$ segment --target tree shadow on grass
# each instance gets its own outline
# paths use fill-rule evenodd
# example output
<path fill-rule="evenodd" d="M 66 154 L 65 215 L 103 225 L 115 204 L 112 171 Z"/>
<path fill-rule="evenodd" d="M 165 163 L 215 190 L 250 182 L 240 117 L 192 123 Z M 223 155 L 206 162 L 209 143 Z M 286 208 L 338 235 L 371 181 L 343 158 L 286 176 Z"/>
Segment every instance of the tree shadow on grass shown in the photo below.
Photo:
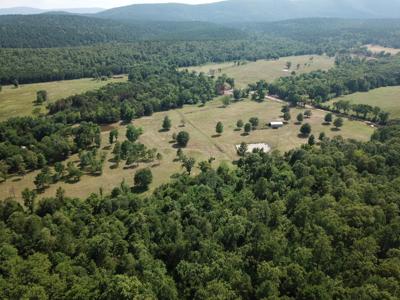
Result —
<path fill-rule="evenodd" d="M 131 189 L 132 191 L 132 192 L 137 194 L 141 194 L 147 191 L 148 191 L 148 187 L 135 186 Z"/>
<path fill-rule="evenodd" d="M 133 170 L 137 168 L 139 166 L 137 165 L 132 165 L 128 166 L 124 166 L 123 169 L 126 170 Z"/>
<path fill-rule="evenodd" d="M 342 130 L 339 128 L 334 127 L 330 129 L 332 132 L 338 132 Z"/>
<path fill-rule="evenodd" d="M 161 129 L 157 131 L 160 133 L 165 133 L 171 131 L 166 129 L 165 129 Z"/>
<path fill-rule="evenodd" d="M 298 138 L 305 139 L 309 138 L 309 135 L 305 135 L 305 134 L 300 133 L 296 136 L 298 136 Z"/>
<path fill-rule="evenodd" d="M 244 137 L 246 136 L 249 136 L 250 134 L 245 132 L 240 135 Z"/>
<path fill-rule="evenodd" d="M 222 136 L 220 134 L 216 134 L 211 136 L 213 137 L 211 138 L 218 138 Z"/>

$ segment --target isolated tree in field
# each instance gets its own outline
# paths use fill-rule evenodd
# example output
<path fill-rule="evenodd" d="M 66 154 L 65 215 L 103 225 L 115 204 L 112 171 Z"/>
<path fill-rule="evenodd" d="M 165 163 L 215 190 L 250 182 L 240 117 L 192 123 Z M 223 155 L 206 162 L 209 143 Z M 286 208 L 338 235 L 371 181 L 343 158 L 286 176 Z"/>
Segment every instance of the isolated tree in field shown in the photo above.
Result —
<path fill-rule="evenodd" d="M 37 91 L 36 95 L 36 99 L 35 103 L 38 105 L 40 105 L 47 101 L 48 100 L 48 96 L 47 91 L 43 90 L 39 90 L 41 91 Z"/>
<path fill-rule="evenodd" d="M 246 152 L 247 154 L 248 149 L 248 145 L 246 143 L 242 142 L 238 148 L 237 150 L 237 154 L 240 156 L 245 156 Z"/>
<path fill-rule="evenodd" d="M 145 169 L 138 170 L 135 174 L 134 179 L 134 183 L 136 187 L 142 190 L 147 190 L 150 184 L 152 183 L 153 179 L 153 175 L 150 169 L 149 168 L 145 168 Z"/>
<path fill-rule="evenodd" d="M 281 110 L 281 111 L 284 115 L 284 113 L 289 113 L 290 111 L 290 107 L 288 105 L 284 105 Z"/>
<path fill-rule="evenodd" d="M 67 165 L 67 169 L 68 177 L 71 182 L 79 182 L 83 174 L 81 170 L 72 162 L 69 162 Z"/>
<path fill-rule="evenodd" d="M 307 116 L 305 117 L 310 118 L 312 115 L 312 111 L 311 110 L 307 110 L 304 112 L 304 116 Z"/>
<path fill-rule="evenodd" d="M 244 130 L 246 134 L 249 134 L 251 132 L 252 128 L 251 124 L 250 123 L 246 123 L 244 127 Z"/>
<path fill-rule="evenodd" d="M 56 162 L 54 166 L 55 173 L 54 177 L 54 181 L 56 181 L 56 182 L 60 180 L 64 177 L 65 173 L 65 166 L 60 162 Z"/>
<path fill-rule="evenodd" d="M 237 128 L 241 130 L 243 128 L 244 124 L 242 120 L 238 120 L 236 124 Z"/>
<path fill-rule="evenodd" d="M 173 142 L 176 142 L 177 138 L 177 134 L 174 132 L 171 137 Z"/>
<path fill-rule="evenodd" d="M 224 107 L 228 107 L 231 103 L 231 97 L 229 96 L 223 96 L 221 99 L 221 101 Z"/>
<path fill-rule="evenodd" d="M 335 128 L 338 130 L 342 127 L 344 123 L 343 119 L 339 117 L 340 118 L 335 119 L 334 124 Z"/>
<path fill-rule="evenodd" d="M 178 161 L 182 161 L 184 157 L 184 154 L 182 149 L 180 148 L 179 147 L 176 154 L 177 158 Z"/>
<path fill-rule="evenodd" d="M 297 119 L 298 123 L 302 124 L 301 123 L 303 122 L 304 118 L 302 113 L 300 113 L 297 115 Z"/>
<path fill-rule="evenodd" d="M 310 135 L 309 140 L 308 138 L 308 143 L 310 146 L 314 146 L 315 144 L 315 136 L 314 135 Z"/>
<path fill-rule="evenodd" d="M 216 126 L 216 132 L 219 136 L 220 135 L 222 134 L 224 130 L 224 126 L 222 122 L 218 122 Z"/>
<path fill-rule="evenodd" d="M 307 124 L 303 124 L 300 129 L 300 133 L 304 136 L 307 137 L 309 136 L 311 132 L 311 128 L 310 124 L 306 123 Z"/>
<path fill-rule="evenodd" d="M 192 170 L 195 165 L 196 161 L 194 158 L 190 157 L 184 157 L 182 161 L 182 167 L 185 168 L 185 169 L 190 176 L 192 171 Z"/>
<path fill-rule="evenodd" d="M 37 194 L 36 192 L 27 188 L 26 188 L 21 192 L 24 204 L 24 206 L 28 209 L 31 214 L 33 214 L 34 211 Z"/>
<path fill-rule="evenodd" d="M 290 112 L 285 112 L 283 116 L 283 118 L 285 122 L 289 122 L 291 120 L 291 116 Z"/>
<path fill-rule="evenodd" d="M 167 116 L 165 116 L 162 124 L 162 128 L 164 131 L 168 131 L 170 130 L 172 125 L 171 122 L 170 118 Z"/>
<path fill-rule="evenodd" d="M 291 68 L 292 64 L 293 63 L 289 61 L 287 62 L 286 63 L 286 67 L 289 71 Z"/>
<path fill-rule="evenodd" d="M 319 136 L 319 140 L 322 141 L 326 138 L 326 136 L 325 132 L 321 132 Z"/>
<path fill-rule="evenodd" d="M 126 136 L 129 141 L 132 142 L 136 142 L 140 136 L 141 134 L 142 136 L 143 132 L 142 128 L 136 128 L 136 127 L 132 125 L 128 125 L 127 128 Z"/>
<path fill-rule="evenodd" d="M 14 81 L 13 79 L 13 84 L 15 88 L 18 88 L 19 86 L 19 82 L 16 78 Z"/>
<path fill-rule="evenodd" d="M 178 133 L 177 138 L 177 143 L 179 147 L 186 147 L 189 141 L 190 137 L 189 133 L 185 131 L 182 131 Z"/>
<path fill-rule="evenodd" d="M 116 129 L 114 129 L 110 131 L 109 136 L 109 143 L 112 144 L 118 139 L 118 130 Z"/>
<path fill-rule="evenodd" d="M 156 156 L 156 158 L 158 162 L 159 165 L 163 159 L 163 155 L 162 154 L 158 152 Z"/>
<path fill-rule="evenodd" d="M 253 118 L 250 118 L 249 122 L 252 126 L 253 131 L 254 130 L 258 127 L 259 123 L 259 118 L 255 117 L 251 117 Z"/>
<path fill-rule="evenodd" d="M 44 167 L 41 171 L 35 178 L 34 183 L 38 191 L 41 191 L 48 187 L 52 181 L 52 176 L 49 167 Z"/>
<path fill-rule="evenodd" d="M 121 146 L 120 142 L 117 141 L 115 144 L 114 148 L 112 152 L 112 154 L 114 154 L 113 160 L 116 166 L 117 167 L 118 167 L 121 160 Z"/>
<path fill-rule="evenodd" d="M 324 120 L 326 124 L 328 124 L 332 123 L 333 119 L 333 114 L 331 113 L 327 113 L 325 116 Z"/>
<path fill-rule="evenodd" d="M 239 89 L 234 89 L 233 94 L 234 99 L 237 101 L 241 99 L 242 97 L 242 91 Z"/>

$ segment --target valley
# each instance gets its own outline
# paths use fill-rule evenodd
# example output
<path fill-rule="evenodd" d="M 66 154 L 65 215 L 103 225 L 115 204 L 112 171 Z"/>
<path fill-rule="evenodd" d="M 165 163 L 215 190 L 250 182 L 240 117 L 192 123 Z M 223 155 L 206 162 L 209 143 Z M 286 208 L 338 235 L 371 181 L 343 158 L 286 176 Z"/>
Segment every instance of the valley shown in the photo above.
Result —
<path fill-rule="evenodd" d="M 198 162 L 215 158 L 214 166 L 224 163 L 231 165 L 232 161 L 239 159 L 235 146 L 243 142 L 247 144 L 260 143 L 267 143 L 273 151 L 284 153 L 307 143 L 307 138 L 299 137 L 299 130 L 301 126 L 294 120 L 299 113 L 304 113 L 305 109 L 292 109 L 291 114 L 293 119 L 282 128 L 276 130 L 269 127 L 268 123 L 282 119 L 282 103 L 269 100 L 259 103 L 248 99 L 234 103 L 224 108 L 219 98 L 203 106 L 189 105 L 183 108 L 154 114 L 150 117 L 145 117 L 132 121 L 135 126 L 143 128 L 144 133 L 138 140 L 149 148 L 156 147 L 163 157 L 161 162 L 141 163 L 136 168 L 126 167 L 122 163 L 119 168 L 113 168 L 114 163 L 110 161 L 113 156 L 111 152 L 112 148 L 107 141 L 111 129 L 118 129 L 120 140 L 125 141 L 126 127 L 116 123 L 106 127 L 102 130 L 102 140 L 101 151 L 108 153 L 102 176 L 94 176 L 84 175 L 78 183 L 70 184 L 62 182 L 50 186 L 41 196 L 50 197 L 54 195 L 59 187 L 63 188 L 69 197 L 84 197 L 88 194 L 98 192 L 100 188 L 106 193 L 110 193 L 112 189 L 123 181 L 130 185 L 133 183 L 133 174 L 138 169 L 150 167 L 154 177 L 150 192 L 161 185 L 167 183 L 172 175 L 183 171 L 182 162 L 176 161 L 177 155 L 177 149 L 172 141 L 172 134 L 184 130 L 190 134 L 190 140 L 188 146 L 183 149 L 184 154 L 194 158 Z M 312 128 L 312 133 L 317 139 L 321 132 L 325 133 L 327 137 L 332 138 L 339 135 L 347 139 L 355 139 L 361 141 L 368 141 L 374 129 L 359 121 L 351 121 L 346 119 L 344 125 L 339 131 L 335 131 L 333 125 L 329 126 L 324 124 L 325 113 L 319 110 L 312 110 L 312 115 L 309 119 L 305 118 L 303 123 L 309 123 Z M 33 172 L 24 176 L 11 178 L 4 183 L 0 183 L 0 199 L 12 196 L 22 201 L 20 197 L 22 190 L 27 187 L 34 188 L 34 180 L 39 172 Z M 242 120 L 246 124 L 251 117 L 259 117 L 260 123 L 256 130 L 252 131 L 246 136 L 243 129 L 238 131 L 236 125 L 237 121 Z M 160 131 L 164 116 L 170 117 L 173 127 L 167 132 Z M 224 131 L 220 136 L 216 136 L 215 127 L 218 121 L 224 123 Z M 79 157 L 75 155 L 70 158 L 71 161 L 79 162 Z M 199 170 L 195 169 L 193 174 L 198 174 Z M 184 119 L 185 127 L 181 126 Z"/>
<path fill-rule="evenodd" d="M 190 71 L 203 72 L 207 74 L 213 73 L 217 76 L 224 74 L 235 79 L 235 82 L 239 88 L 245 88 L 250 84 L 262 80 L 269 82 L 281 77 L 291 76 L 292 71 L 298 74 L 306 73 L 318 70 L 327 70 L 334 66 L 334 59 L 326 56 L 310 55 L 298 56 L 282 57 L 277 60 L 259 60 L 255 62 L 241 61 L 236 63 L 230 62 L 219 64 L 209 64 L 187 68 Z M 290 69 L 287 69 L 287 64 L 290 63 Z"/>
<path fill-rule="evenodd" d="M 11 117 L 27 116 L 31 115 L 36 108 L 38 113 L 47 114 L 46 105 L 60 99 L 77 94 L 98 89 L 110 83 L 127 82 L 127 76 L 117 76 L 117 77 L 104 80 L 89 78 L 41 83 L 27 84 L 22 84 L 17 87 L 11 85 L 3 86 L 0 95 L 0 121 L 4 121 Z M 41 90 L 45 90 L 48 95 L 48 101 L 40 106 L 35 104 L 36 96 L 36 93 Z"/>
<path fill-rule="evenodd" d="M 49 300 L 140 300 L 251 300 L 260 299 L 305 300 L 356 299 L 365 300 L 400 300 L 400 0 L 227 0 L 223 1 L 183 0 L 178 3 L 150 3 L 140 0 L 131 5 L 117 7 L 134 1 L 96 1 L 106 9 L 93 8 L 94 1 L 78 0 L 76 8 L 68 8 L 65 1 L 2 0 L 0 4 L 0 299 Z"/>

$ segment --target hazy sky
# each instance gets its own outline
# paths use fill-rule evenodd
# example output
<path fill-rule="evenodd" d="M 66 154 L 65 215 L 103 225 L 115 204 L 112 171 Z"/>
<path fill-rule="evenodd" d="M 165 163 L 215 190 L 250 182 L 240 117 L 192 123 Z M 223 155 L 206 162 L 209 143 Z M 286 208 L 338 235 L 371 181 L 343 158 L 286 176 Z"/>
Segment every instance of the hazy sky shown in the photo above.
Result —
<path fill-rule="evenodd" d="M 52 9 L 67 8 L 95 7 L 108 8 L 127 5 L 141 3 L 157 3 L 176 2 L 192 4 L 208 3 L 213 2 L 217 2 L 217 0 L 0 0 L 0 8 L 14 7 L 19 6 L 26 6 L 38 8 Z"/>

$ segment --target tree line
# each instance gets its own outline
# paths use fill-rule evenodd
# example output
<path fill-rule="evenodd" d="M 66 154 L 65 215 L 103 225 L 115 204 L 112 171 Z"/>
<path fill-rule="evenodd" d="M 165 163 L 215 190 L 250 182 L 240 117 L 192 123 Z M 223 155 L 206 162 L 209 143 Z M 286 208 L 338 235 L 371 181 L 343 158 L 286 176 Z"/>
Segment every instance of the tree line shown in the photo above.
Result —
<path fill-rule="evenodd" d="M 270 94 L 275 95 L 295 105 L 310 102 L 318 107 L 329 108 L 323 103 L 329 100 L 341 96 L 358 92 L 365 92 L 380 87 L 400 85 L 400 74 L 399 70 L 400 62 L 400 57 L 396 56 L 392 57 L 383 57 L 371 60 L 356 58 L 346 56 L 337 58 L 335 67 L 327 71 L 316 71 L 306 74 L 295 76 L 281 78 L 270 84 L 267 87 Z M 339 102 L 337 109 L 347 112 L 351 109 L 360 117 L 378 120 L 380 116 L 385 123 L 387 120 L 387 114 L 379 111 L 375 108 L 364 105 L 356 105 L 351 107 L 348 103 L 344 103 L 344 107 L 340 106 L 343 102 Z"/>

